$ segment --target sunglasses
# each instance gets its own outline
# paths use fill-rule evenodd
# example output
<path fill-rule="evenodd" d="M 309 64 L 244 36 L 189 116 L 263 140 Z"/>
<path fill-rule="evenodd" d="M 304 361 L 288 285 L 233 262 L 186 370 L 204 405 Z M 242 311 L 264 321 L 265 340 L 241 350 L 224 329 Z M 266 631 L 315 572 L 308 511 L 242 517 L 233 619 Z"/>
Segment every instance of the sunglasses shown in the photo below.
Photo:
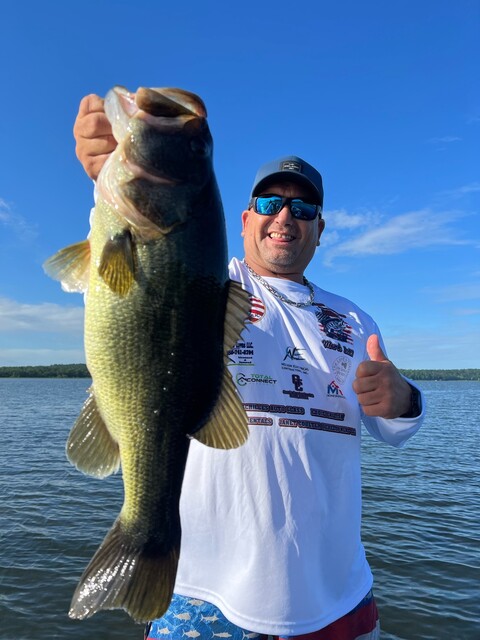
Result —
<path fill-rule="evenodd" d="M 257 214 L 268 216 L 278 214 L 284 206 L 289 206 L 291 214 L 296 219 L 313 221 L 317 216 L 321 218 L 322 209 L 321 205 L 306 202 L 301 198 L 291 198 L 268 194 L 252 198 L 249 204 L 249 208 L 254 210 Z"/>

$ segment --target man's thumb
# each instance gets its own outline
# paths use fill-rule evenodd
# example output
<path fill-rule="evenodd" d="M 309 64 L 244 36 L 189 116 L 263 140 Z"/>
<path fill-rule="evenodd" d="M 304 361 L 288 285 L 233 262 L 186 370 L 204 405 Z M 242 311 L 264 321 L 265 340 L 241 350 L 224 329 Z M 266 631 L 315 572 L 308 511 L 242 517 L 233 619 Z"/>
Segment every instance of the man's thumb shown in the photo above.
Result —
<path fill-rule="evenodd" d="M 381 347 L 379 342 L 379 338 L 377 334 L 373 334 L 368 337 L 367 343 L 367 352 L 371 361 L 384 361 L 388 360 Z"/>

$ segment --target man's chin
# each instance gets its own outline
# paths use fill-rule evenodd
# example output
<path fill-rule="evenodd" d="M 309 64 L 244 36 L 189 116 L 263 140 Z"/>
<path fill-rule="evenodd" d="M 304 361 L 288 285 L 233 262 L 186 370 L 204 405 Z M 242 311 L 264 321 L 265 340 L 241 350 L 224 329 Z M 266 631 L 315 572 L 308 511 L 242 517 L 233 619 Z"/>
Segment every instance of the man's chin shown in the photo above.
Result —
<path fill-rule="evenodd" d="M 275 267 L 278 269 L 283 268 L 289 268 L 295 263 L 296 257 L 289 252 L 284 252 L 283 254 L 280 252 L 278 252 L 273 255 L 265 256 L 265 263 Z"/>

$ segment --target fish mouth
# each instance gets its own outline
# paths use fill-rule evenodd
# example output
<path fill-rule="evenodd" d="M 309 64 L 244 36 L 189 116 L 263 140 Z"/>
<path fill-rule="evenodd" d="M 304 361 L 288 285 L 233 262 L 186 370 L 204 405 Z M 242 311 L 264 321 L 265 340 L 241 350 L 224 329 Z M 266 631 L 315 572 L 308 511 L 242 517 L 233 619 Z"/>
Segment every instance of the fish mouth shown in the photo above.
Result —
<path fill-rule="evenodd" d="M 149 219 L 149 199 L 143 200 L 140 212 L 138 192 L 149 192 L 153 203 L 155 195 L 178 186 L 182 187 L 187 179 L 192 179 L 177 156 L 183 153 L 188 160 L 191 156 L 201 168 L 208 161 L 210 150 L 209 144 L 210 136 L 206 122 L 207 112 L 204 103 L 196 94 L 177 88 L 140 88 L 134 93 L 122 86 L 117 85 L 108 92 L 104 101 L 104 108 L 118 146 L 107 162 L 97 183 L 98 192 L 102 199 L 114 207 L 118 214 L 128 221 L 138 237 L 148 240 L 168 232 L 186 220 L 180 219 L 171 220 L 172 216 L 165 214 L 169 222 L 162 225 Z"/>
<path fill-rule="evenodd" d="M 177 88 L 156 88 L 152 89 L 143 87 L 138 89 L 135 95 L 135 101 L 138 108 L 152 116 L 157 117 L 175 117 L 183 115 L 190 115 L 195 117 L 206 118 L 207 114 L 205 105 L 201 99 L 193 93 Z"/>
<path fill-rule="evenodd" d="M 129 131 L 129 124 L 132 119 L 143 120 L 149 125 L 163 131 L 172 133 L 183 129 L 188 122 L 195 128 L 195 123 L 201 126 L 207 116 L 205 104 L 198 96 L 188 91 L 177 88 L 149 88 L 141 87 L 134 94 L 122 86 L 116 86 L 107 93 L 104 106 L 106 114 L 112 126 L 113 134 L 118 143 L 124 140 Z"/>

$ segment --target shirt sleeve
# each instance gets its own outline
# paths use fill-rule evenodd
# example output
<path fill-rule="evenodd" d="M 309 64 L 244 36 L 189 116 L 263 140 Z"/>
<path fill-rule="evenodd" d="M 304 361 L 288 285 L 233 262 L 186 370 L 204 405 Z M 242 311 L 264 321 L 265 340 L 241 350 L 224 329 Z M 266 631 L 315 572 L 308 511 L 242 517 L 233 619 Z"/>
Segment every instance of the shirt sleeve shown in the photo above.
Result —
<path fill-rule="evenodd" d="M 403 447 L 409 439 L 420 429 L 425 417 L 425 399 L 421 390 L 410 380 L 405 378 L 410 385 L 419 391 L 420 397 L 421 414 L 415 417 L 389 419 L 378 417 L 374 417 L 366 416 L 362 411 L 362 421 L 370 434 L 378 440 L 399 448 Z"/>
<path fill-rule="evenodd" d="M 421 409 L 421 413 L 417 416 L 413 417 L 389 419 L 378 417 L 367 416 L 362 412 L 362 421 L 369 433 L 376 439 L 398 448 L 405 446 L 406 442 L 420 429 L 425 417 L 425 400 L 424 395 L 421 390 L 414 382 L 403 376 L 406 381 L 419 392 L 419 400 Z M 373 332 L 379 336 L 379 342 L 384 353 L 387 354 L 382 336 L 376 322 L 373 325 Z"/>

